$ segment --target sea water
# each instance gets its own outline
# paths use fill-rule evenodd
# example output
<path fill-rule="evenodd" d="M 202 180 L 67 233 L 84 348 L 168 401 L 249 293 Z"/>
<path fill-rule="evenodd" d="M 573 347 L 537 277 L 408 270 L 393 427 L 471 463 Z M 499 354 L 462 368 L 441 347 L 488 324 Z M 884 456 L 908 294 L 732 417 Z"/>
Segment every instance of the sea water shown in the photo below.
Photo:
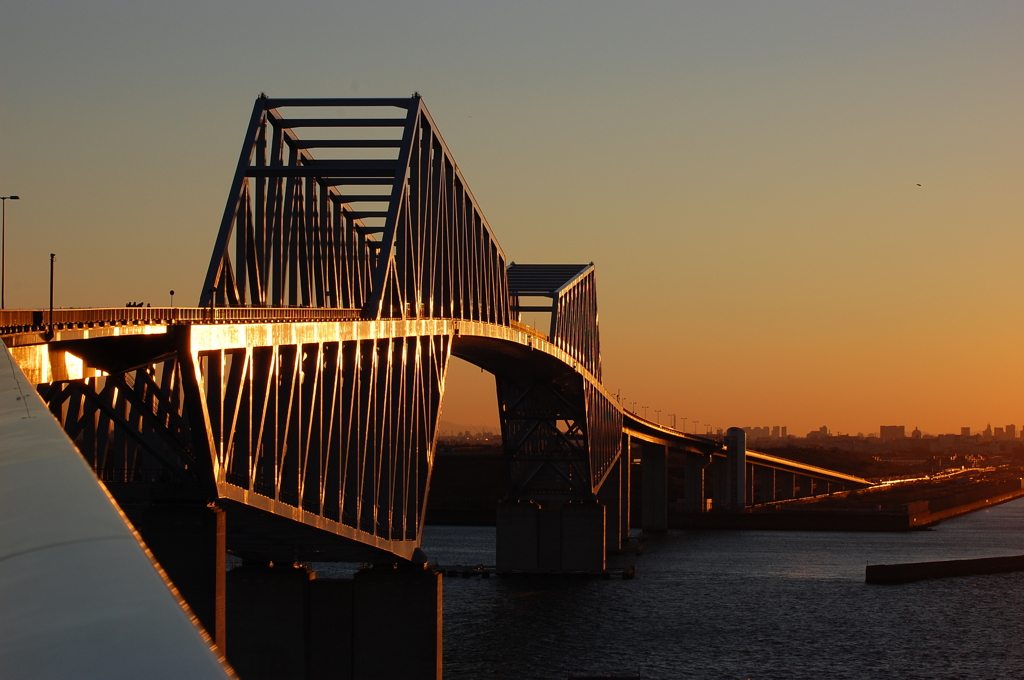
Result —
<path fill-rule="evenodd" d="M 882 586 L 863 583 L 866 564 L 955 559 L 1024 554 L 1024 499 L 945 521 L 932 530 L 907 533 L 740 531 L 676 531 L 644 541 L 642 555 L 627 558 L 635 563 L 636 579 L 490 578 L 444 578 L 444 674 L 447 680 L 565 678 L 569 674 L 636 675 L 651 678 L 1024 678 L 1024 572 Z M 445 565 L 494 565 L 494 528 L 427 526 L 423 546 L 430 560 Z"/>

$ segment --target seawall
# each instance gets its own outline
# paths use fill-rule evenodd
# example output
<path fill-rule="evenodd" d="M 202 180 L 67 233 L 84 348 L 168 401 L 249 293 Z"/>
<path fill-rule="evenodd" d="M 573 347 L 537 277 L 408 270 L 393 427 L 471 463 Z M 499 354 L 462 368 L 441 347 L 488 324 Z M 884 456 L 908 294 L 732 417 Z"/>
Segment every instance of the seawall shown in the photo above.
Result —
<path fill-rule="evenodd" d="M 921 580 L 1024 571 L 1024 555 L 1014 556 L 942 561 L 912 563 L 868 565 L 865 571 L 865 583 L 874 584 L 902 584 Z"/>

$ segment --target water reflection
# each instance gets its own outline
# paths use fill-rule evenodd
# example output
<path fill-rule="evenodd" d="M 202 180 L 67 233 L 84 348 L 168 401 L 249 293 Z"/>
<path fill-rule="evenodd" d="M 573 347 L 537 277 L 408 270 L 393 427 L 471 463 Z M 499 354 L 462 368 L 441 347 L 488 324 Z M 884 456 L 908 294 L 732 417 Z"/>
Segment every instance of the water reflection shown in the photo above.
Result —
<path fill-rule="evenodd" d="M 637 578 L 633 581 L 451 578 L 445 580 L 445 677 L 450 678 L 566 678 L 566 672 L 635 673 L 639 665 L 645 678 L 711 678 L 1016 677 L 1024 675 L 1024 607 L 1024 574 L 1007 574 L 889 586 L 867 586 L 863 582 L 865 564 L 1024 554 L 1024 499 L 946 522 L 932 531 L 898 534 L 787 532 L 675 532 L 646 542 L 644 555 L 636 557 Z M 444 564 L 494 564 L 494 528 L 464 527 L 427 527 L 424 548 L 432 559 Z"/>

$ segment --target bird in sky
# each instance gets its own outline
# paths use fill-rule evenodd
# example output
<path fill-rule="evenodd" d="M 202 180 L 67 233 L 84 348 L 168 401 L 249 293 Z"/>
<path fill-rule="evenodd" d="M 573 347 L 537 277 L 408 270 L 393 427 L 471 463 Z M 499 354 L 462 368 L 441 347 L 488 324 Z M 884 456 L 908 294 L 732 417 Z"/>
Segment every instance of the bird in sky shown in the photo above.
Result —
<path fill-rule="evenodd" d="M 919 182 L 917 185 L 918 186 L 922 186 Z"/>

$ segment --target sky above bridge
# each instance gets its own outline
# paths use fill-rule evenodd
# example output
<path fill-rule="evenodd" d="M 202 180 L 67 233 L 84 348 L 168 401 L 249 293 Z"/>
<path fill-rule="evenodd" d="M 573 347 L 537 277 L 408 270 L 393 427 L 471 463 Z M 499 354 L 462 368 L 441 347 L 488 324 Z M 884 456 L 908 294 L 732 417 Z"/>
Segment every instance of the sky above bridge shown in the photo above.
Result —
<path fill-rule="evenodd" d="M 254 96 L 405 96 L 420 91 L 511 262 L 596 262 L 606 385 L 628 402 L 706 426 L 787 425 L 797 435 L 826 424 L 833 432 L 874 432 L 884 423 L 937 433 L 1024 421 L 1022 273 L 1024 226 L 1024 4 L 1017 2 L 452 2 L 60 2 L 8 0 L 0 27 L 0 195 L 19 194 L 22 200 L 7 203 L 7 307 L 43 306 L 47 300 L 48 253 L 57 252 L 57 306 L 107 306 L 142 301 L 193 305 L 197 301 Z M 497 423 L 492 387 L 476 369 L 457 368 L 444 418 L 460 424 Z"/>

